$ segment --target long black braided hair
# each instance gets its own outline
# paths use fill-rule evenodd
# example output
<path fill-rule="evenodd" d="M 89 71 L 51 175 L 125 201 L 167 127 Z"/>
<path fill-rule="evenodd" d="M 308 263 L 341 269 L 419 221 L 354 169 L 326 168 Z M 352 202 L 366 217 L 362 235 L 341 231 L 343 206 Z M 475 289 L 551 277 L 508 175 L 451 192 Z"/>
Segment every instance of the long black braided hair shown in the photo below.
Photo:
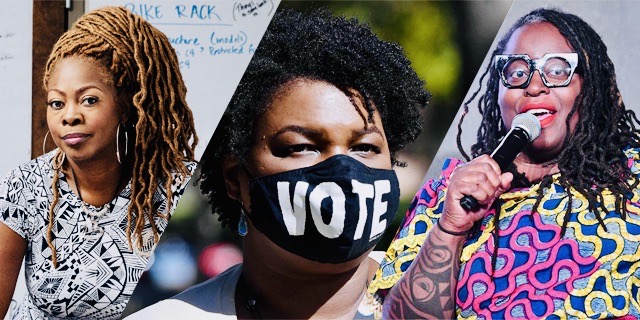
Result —
<path fill-rule="evenodd" d="M 478 97 L 478 109 L 482 116 L 482 121 L 477 134 L 477 141 L 471 148 L 471 156 L 475 157 L 492 152 L 499 145 L 499 139 L 505 135 L 507 130 L 502 119 L 498 102 L 499 76 L 495 69 L 493 57 L 504 52 L 506 45 L 515 31 L 524 26 L 537 23 L 547 22 L 556 27 L 578 54 L 579 60 L 579 73 L 583 80 L 582 87 L 566 120 L 567 135 L 564 139 L 562 151 L 551 163 L 557 163 L 560 172 L 559 183 L 567 192 L 567 203 L 560 237 L 564 236 L 572 209 L 572 189 L 583 195 L 588 201 L 589 210 L 593 212 L 606 232 L 606 229 L 600 211 L 604 214 L 608 211 L 604 206 L 602 193 L 606 189 L 615 196 L 615 208 L 625 220 L 627 212 L 626 202 L 630 199 L 633 190 L 638 184 L 638 180 L 632 178 L 623 149 L 630 147 L 637 147 L 639 143 L 637 124 L 638 120 L 634 112 L 626 109 L 617 85 L 614 66 L 607 53 L 607 48 L 596 31 L 578 16 L 552 9 L 541 8 L 532 11 L 519 19 L 499 42 L 492 54 L 491 62 L 480 78 L 480 87 L 464 105 L 463 115 L 458 124 L 457 144 L 461 152 L 468 161 L 470 157 L 464 152 L 461 141 L 462 123 L 470 105 L 480 93 L 484 79 L 488 76 L 486 92 Z M 498 231 L 498 224 L 501 201 L 495 201 L 494 239 L 495 247 L 492 260 L 493 270 L 497 259 Z M 531 211 L 536 213 L 545 189 L 551 186 L 553 179 L 551 175 L 547 175 L 540 182 L 537 199 Z M 526 186 L 531 184 L 523 174 L 518 173 L 513 163 L 507 170 L 515 174 L 512 186 Z M 574 131 L 570 131 L 570 119 L 577 111 L 579 119 Z"/>

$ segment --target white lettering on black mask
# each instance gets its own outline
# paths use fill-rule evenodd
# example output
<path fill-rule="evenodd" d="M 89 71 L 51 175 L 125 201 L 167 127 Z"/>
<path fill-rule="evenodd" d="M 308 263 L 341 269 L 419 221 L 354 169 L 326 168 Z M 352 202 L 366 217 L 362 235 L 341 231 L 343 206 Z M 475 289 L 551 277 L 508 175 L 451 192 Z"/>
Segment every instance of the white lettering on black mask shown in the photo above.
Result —
<path fill-rule="evenodd" d="M 394 170 L 377 169 L 371 168 L 347 155 L 337 155 L 313 166 L 250 179 L 251 212 L 248 216 L 252 223 L 257 229 L 278 246 L 292 253 L 310 260 L 327 263 L 340 263 L 355 259 L 376 245 L 382 235 L 395 216 L 399 202 L 399 184 Z"/>

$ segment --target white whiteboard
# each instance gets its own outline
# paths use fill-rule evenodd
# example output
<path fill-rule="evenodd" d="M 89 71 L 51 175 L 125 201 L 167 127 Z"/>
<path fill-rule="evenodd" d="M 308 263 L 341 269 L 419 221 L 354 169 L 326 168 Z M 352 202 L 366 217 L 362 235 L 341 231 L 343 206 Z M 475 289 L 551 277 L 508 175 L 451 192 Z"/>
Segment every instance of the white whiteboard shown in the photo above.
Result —
<path fill-rule="evenodd" d="M 3 118 L 0 122 L 0 170 L 0 176 L 4 177 L 6 173 L 31 159 L 32 73 L 32 54 L 33 6 L 31 1 L 17 0 L 1 0 L 0 21 L 0 104 Z M 16 301 L 20 301 L 27 291 L 24 276 L 24 263 L 17 281 L 13 300 L 5 318 L 9 319 L 11 312 L 16 305 Z"/>
<path fill-rule="evenodd" d="M 271 18 L 275 12 L 280 0 L 235 1 L 223 0 L 197 1 L 184 1 L 150 0 L 146 1 L 106 0 L 86 0 L 86 12 L 107 5 L 121 5 L 141 16 L 167 35 L 174 47 L 180 61 L 181 71 L 187 87 L 187 101 L 193 112 L 196 131 L 200 140 L 196 149 L 196 160 L 202 155 L 248 64 Z"/>
<path fill-rule="evenodd" d="M 3 118 L 0 122 L 0 176 L 4 177 L 8 171 L 31 159 L 31 120 L 32 98 L 32 26 L 33 6 L 31 1 L 17 0 L 4 0 L 0 2 L 1 7 L 0 14 L 0 105 Z"/>

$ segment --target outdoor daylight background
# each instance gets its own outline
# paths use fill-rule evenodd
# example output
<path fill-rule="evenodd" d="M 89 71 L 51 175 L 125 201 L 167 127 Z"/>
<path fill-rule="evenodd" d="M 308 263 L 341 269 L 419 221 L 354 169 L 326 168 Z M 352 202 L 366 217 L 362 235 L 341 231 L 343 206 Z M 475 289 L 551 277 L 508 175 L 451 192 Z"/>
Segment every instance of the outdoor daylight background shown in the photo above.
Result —
<path fill-rule="evenodd" d="M 371 25 L 372 29 L 384 40 L 395 42 L 403 47 L 417 72 L 426 82 L 426 86 L 433 96 L 424 113 L 424 131 L 419 139 L 399 154 L 399 159 L 408 163 L 408 168 L 396 168 L 401 184 L 402 200 L 396 220 L 376 249 L 385 250 L 394 234 L 407 207 L 418 188 L 458 110 L 499 28 L 511 5 L 511 1 L 283 1 L 279 7 L 307 11 L 321 6 L 327 8 L 335 14 L 356 18 Z M 231 265 L 241 262 L 241 250 L 238 239 L 229 230 L 223 230 L 198 188 L 192 183 L 182 199 L 149 264 L 150 270 L 143 276 L 126 310 L 125 315 L 158 301 L 172 296 L 186 288 L 216 275 Z"/>

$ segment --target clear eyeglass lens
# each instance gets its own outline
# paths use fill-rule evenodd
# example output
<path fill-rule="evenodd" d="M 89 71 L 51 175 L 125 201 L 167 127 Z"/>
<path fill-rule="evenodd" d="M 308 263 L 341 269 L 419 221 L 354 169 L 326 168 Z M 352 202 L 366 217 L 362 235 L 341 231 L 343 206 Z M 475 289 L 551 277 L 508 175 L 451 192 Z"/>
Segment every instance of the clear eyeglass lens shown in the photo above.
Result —
<path fill-rule="evenodd" d="M 564 59 L 559 57 L 555 57 L 547 60 L 541 69 L 542 72 L 546 81 L 549 85 L 563 85 L 568 80 L 571 73 L 571 65 Z M 530 67 L 526 60 L 522 58 L 513 58 L 506 62 L 505 66 L 502 70 L 504 79 L 511 86 L 521 86 L 530 78 Z"/>
<path fill-rule="evenodd" d="M 504 67 L 502 72 L 504 77 L 509 85 L 513 86 L 517 86 L 521 85 L 525 83 L 529 77 L 530 70 L 528 63 L 524 59 L 520 58 L 516 58 L 508 61 Z"/>
<path fill-rule="evenodd" d="M 550 84 L 559 85 L 565 83 L 569 77 L 571 72 L 571 67 L 569 63 L 565 60 L 561 58 L 551 58 L 547 60 L 542 69 L 546 79 Z"/>

